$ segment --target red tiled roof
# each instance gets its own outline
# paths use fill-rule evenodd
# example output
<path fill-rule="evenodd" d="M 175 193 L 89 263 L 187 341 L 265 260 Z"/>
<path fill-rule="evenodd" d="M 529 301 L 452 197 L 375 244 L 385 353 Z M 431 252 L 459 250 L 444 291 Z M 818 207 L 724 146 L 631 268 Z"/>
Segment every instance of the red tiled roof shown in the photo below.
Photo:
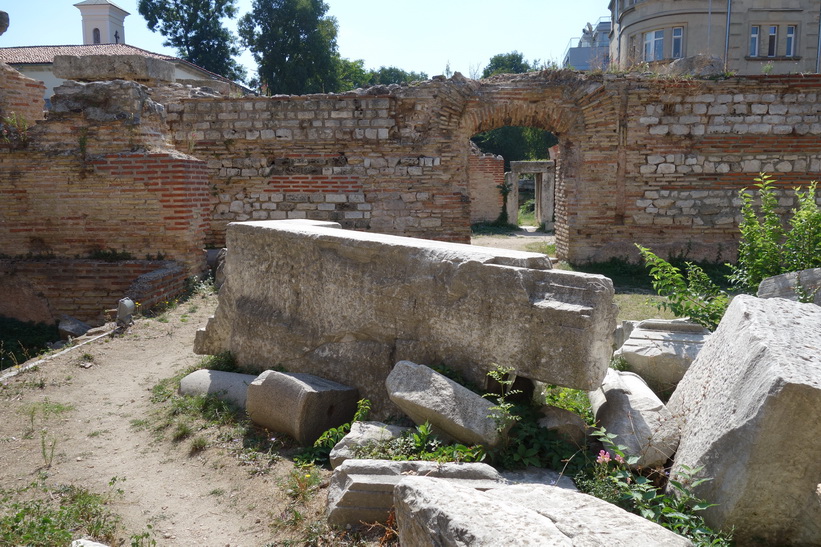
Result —
<path fill-rule="evenodd" d="M 10 65 L 19 64 L 52 64 L 56 55 L 74 55 L 78 56 L 91 55 L 138 55 L 170 61 L 183 61 L 174 57 L 155 53 L 125 44 L 98 44 L 94 45 L 36 46 L 28 46 L 0 48 L 0 61 Z"/>
<path fill-rule="evenodd" d="M 209 75 L 214 79 L 233 84 L 236 83 L 221 75 L 212 72 L 186 60 L 162 54 L 152 52 L 126 44 L 97 44 L 93 45 L 34 46 L 25 46 L 0 48 L 0 61 L 10 65 L 35 64 L 53 64 L 55 56 L 64 55 L 84 56 L 89 55 L 137 55 L 182 64 L 200 71 Z"/>

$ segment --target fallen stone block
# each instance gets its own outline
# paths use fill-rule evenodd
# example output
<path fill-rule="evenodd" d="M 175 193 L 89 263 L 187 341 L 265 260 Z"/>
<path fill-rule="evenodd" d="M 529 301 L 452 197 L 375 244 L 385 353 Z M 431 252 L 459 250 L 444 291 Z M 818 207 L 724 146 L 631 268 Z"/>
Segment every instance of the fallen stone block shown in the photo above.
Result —
<path fill-rule="evenodd" d="M 403 478 L 394 489 L 397 527 L 401 544 L 417 547 L 436 546 L 461 546 L 534 545 L 569 546 L 600 545 L 632 547 L 637 546 L 689 546 L 691 542 L 656 524 L 594 497 L 557 487 L 524 485 L 498 487 L 482 492 L 434 478 L 414 476 Z"/>
<path fill-rule="evenodd" d="M 579 389 L 595 389 L 601 382 L 612 353 L 611 340 L 616 314 L 611 280 L 603 276 L 551 269 L 549 257 L 538 254 L 331 228 L 311 221 L 261 221 L 228 224 L 227 233 L 226 281 L 220 289 L 218 309 L 206 328 L 197 333 L 194 350 L 202 355 L 231 351 L 240 366 L 254 370 L 285 364 L 291 371 L 315 374 L 354 387 L 373 402 L 372 415 L 378 419 L 396 411 L 388 398 L 384 382 L 396 361 L 407 359 L 429 363 L 445 363 L 481 388 L 493 363 L 514 368 L 518 376 Z"/>
<path fill-rule="evenodd" d="M 390 399 L 419 426 L 429 421 L 435 433 L 468 445 L 477 444 L 493 447 L 501 441 L 502 437 L 497 428 L 497 422 L 490 416 L 494 414 L 493 403 L 426 366 L 413 363 L 409 361 L 399 361 L 385 380 Z"/>
<path fill-rule="evenodd" d="M 58 325 L 58 329 L 61 339 L 66 340 L 70 338 L 77 338 L 82 336 L 92 328 L 90 325 L 76 318 L 66 315 L 62 315 Z"/>
<path fill-rule="evenodd" d="M 667 404 L 681 426 L 681 441 L 671 476 L 682 480 L 689 469 L 700 469 L 697 476 L 713 478 L 693 488 L 696 495 L 716 505 L 703 512 L 707 524 L 716 529 L 735 529 L 734 538 L 739 544 L 790 545 L 821 545 L 821 464 L 817 455 L 821 449 L 821 423 L 818 418 L 821 407 L 821 307 L 779 299 L 762 299 L 742 294 L 734 298 L 717 329 L 707 342 Z"/>
<path fill-rule="evenodd" d="M 193 372 L 183 378 L 180 382 L 179 393 L 183 395 L 215 395 L 220 399 L 229 403 L 238 409 L 245 411 L 248 387 L 258 376 L 252 375 L 212 370 L 202 369 Z"/>
<path fill-rule="evenodd" d="M 629 370 L 641 376 L 656 393 L 671 393 L 697 355 L 710 333 L 702 326 L 682 320 L 666 320 L 653 319 L 640 322 L 621 347 L 613 355 L 623 358 L 629 366 Z"/>
<path fill-rule="evenodd" d="M 362 523 L 386 522 L 394 502 L 394 487 L 404 477 L 412 475 L 441 478 L 451 485 L 460 484 L 469 489 L 487 489 L 498 485 L 504 480 L 493 467 L 480 463 L 445 463 L 414 461 L 398 461 L 358 459 L 351 459 L 344 462 L 334 470 L 330 483 L 328 494 L 328 524 L 340 526 L 355 525 Z"/>
<path fill-rule="evenodd" d="M 664 465 L 675 452 L 679 439 L 678 427 L 670 412 L 644 381 L 636 374 L 609 369 L 601 388 L 588 394 L 596 420 L 609 433 L 617 435 L 615 443 L 626 447 L 626 456 L 636 456 L 640 458 L 632 467 L 650 467 Z"/>
<path fill-rule="evenodd" d="M 540 409 L 542 416 L 537 422 L 540 427 L 555 432 L 568 443 L 580 448 L 586 446 L 586 442 L 588 431 L 588 427 L 584 420 L 576 414 L 568 410 L 552 406 L 545 406 Z"/>
<path fill-rule="evenodd" d="M 80 56 L 66 55 L 56 55 L 53 61 L 53 72 L 56 77 L 67 80 L 88 81 L 129 80 L 161 82 L 171 82 L 175 81 L 173 64 L 167 61 L 148 57 L 141 55 L 84 55 Z"/>
<path fill-rule="evenodd" d="M 508 470 L 501 470 L 500 473 L 507 483 L 511 484 L 554 486 L 574 491 L 578 491 L 573 479 L 556 471 L 549 469 L 530 466 L 524 469 Z"/>
<path fill-rule="evenodd" d="M 356 448 L 386 442 L 398 438 L 411 428 L 386 424 L 378 422 L 354 422 L 349 433 L 342 438 L 332 449 L 329 456 L 331 467 L 335 469 L 346 460 L 356 458 L 355 454 Z"/>
<path fill-rule="evenodd" d="M 758 298 L 783 298 L 795 301 L 799 301 L 804 297 L 810 298 L 813 303 L 821 306 L 821 267 L 797 272 L 792 272 L 771 277 L 762 280 L 758 288 L 757 294 Z"/>
<path fill-rule="evenodd" d="M 309 374 L 265 371 L 252 381 L 247 392 L 246 411 L 250 419 L 255 423 L 270 430 L 288 434 L 303 445 L 310 445 L 326 431 L 350 421 L 356 412 L 358 396 L 356 389 Z"/>

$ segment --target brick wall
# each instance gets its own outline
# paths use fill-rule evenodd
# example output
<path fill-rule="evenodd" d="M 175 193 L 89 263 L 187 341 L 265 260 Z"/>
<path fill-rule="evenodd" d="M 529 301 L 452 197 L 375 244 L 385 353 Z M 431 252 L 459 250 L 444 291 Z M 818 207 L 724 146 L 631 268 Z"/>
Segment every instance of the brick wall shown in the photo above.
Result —
<path fill-rule="evenodd" d="M 116 308 L 118 300 L 127 295 L 141 304 L 141 309 L 146 310 L 155 305 L 172 299 L 183 291 L 188 277 L 186 269 L 173 261 L 128 261 L 108 262 L 95 260 L 59 259 L 34 260 L 16 259 L 0 259 L 0 287 L 6 295 L 0 302 L 0 315 L 49 323 L 57 321 L 64 313 L 95 325 L 103 324 L 103 310 Z M 41 312 L 36 316 L 22 316 L 20 307 L 36 308 Z M 15 299 L 14 294 L 25 294 L 26 301 Z"/>
<path fill-rule="evenodd" d="M 468 173 L 470 184 L 470 223 L 495 221 L 499 216 L 503 202 L 498 186 L 504 183 L 504 159 L 500 156 L 471 154 L 469 158 Z"/>
<path fill-rule="evenodd" d="M 7 117 L 13 113 L 27 121 L 31 125 L 44 118 L 44 99 L 45 87 L 43 83 L 27 77 L 4 63 L 0 63 L 0 118 Z"/>

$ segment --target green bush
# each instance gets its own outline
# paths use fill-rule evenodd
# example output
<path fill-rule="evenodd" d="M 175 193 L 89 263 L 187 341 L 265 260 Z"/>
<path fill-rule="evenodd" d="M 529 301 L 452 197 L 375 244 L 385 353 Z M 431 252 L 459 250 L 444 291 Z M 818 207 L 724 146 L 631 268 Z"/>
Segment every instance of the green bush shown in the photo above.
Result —
<path fill-rule="evenodd" d="M 789 220 L 789 230 L 785 228 L 777 212 L 778 200 L 773 188 L 774 178 L 763 173 L 755 179 L 760 201 L 760 213 L 756 213 L 752 195 L 745 190 L 740 191 L 742 220 L 739 227 L 741 235 L 737 263 L 732 269 L 731 281 L 743 291 L 754 294 L 763 278 L 805 269 L 821 267 L 821 210 L 815 200 L 817 183 L 812 181 L 806 193 L 796 187 L 795 194 L 798 201 L 798 208 L 792 210 L 792 216 Z"/>
<path fill-rule="evenodd" d="M 692 263 L 686 263 L 686 279 L 679 269 L 641 245 L 636 245 L 649 268 L 653 287 L 657 294 L 667 299 L 657 303 L 659 308 L 669 310 L 679 317 L 688 317 L 692 321 L 714 331 L 730 303 L 728 294 L 715 285 L 700 267 Z"/>
<path fill-rule="evenodd" d="M 817 182 L 812 182 L 806 192 L 795 189 L 798 207 L 793 210 L 786 229 L 777 211 L 778 201 L 773 188 L 774 178 L 763 173 L 756 180 L 761 210 L 756 212 L 751 194 L 745 189 L 740 191 L 741 206 L 740 241 L 736 265 L 727 265 L 731 272 L 727 279 L 742 292 L 756 294 L 759 285 L 764 278 L 805 269 L 821 267 L 821 209 L 816 202 Z M 686 262 L 686 278 L 677 267 L 653 254 L 648 248 L 637 246 L 650 272 L 653 287 L 660 296 L 668 298 L 660 306 L 673 312 L 676 316 L 685 317 L 712 330 L 718 325 L 729 302 L 729 296 L 714 283 L 700 267 Z M 802 301 L 812 297 L 799 285 L 796 292 Z"/>

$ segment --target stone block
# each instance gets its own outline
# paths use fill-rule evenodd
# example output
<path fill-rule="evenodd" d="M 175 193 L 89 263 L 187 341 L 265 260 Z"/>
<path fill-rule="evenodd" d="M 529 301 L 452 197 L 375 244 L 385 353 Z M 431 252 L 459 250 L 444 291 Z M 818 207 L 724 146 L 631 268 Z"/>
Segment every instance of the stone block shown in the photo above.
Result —
<path fill-rule="evenodd" d="M 591 496 L 556 487 L 523 485 L 502 486 L 483 492 L 435 478 L 412 476 L 403 479 L 394 490 L 397 525 L 401 544 L 417 547 L 470 545 L 483 546 L 512 545 L 587 546 L 600 545 L 631 547 L 682 546 L 692 545 L 688 540 L 645 519 Z"/>
<path fill-rule="evenodd" d="M 361 523 L 386 522 L 391 509 L 394 504 L 394 488 L 405 476 L 414 475 L 442 478 L 449 485 L 462 484 L 468 490 L 480 488 L 485 489 L 497 486 L 503 482 L 501 475 L 491 466 L 481 463 L 445 463 L 416 461 L 360 460 L 347 460 L 334 470 L 330 483 L 328 494 L 328 523 L 336 526 L 357 525 Z"/>
<path fill-rule="evenodd" d="M 800 292 L 808 297 L 813 296 L 812 300 L 816 305 L 821 305 L 821 268 L 815 268 L 775 276 L 764 279 L 760 284 L 757 293 L 758 298 L 784 298 L 789 300 L 798 301 Z"/>
<path fill-rule="evenodd" d="M 681 441 L 671 476 L 680 479 L 685 465 L 692 469 L 702 468 L 698 476 L 713 478 L 694 489 L 696 495 L 717 505 L 704 511 L 705 520 L 712 528 L 728 530 L 734 526 L 734 540 L 740 545 L 821 545 L 821 465 L 817 456 L 821 448 L 821 424 L 818 418 L 821 402 L 821 307 L 777 298 L 762 299 L 740 294 L 733 299 L 718 328 L 706 343 L 669 401 L 669 407 L 680 423 Z"/>
<path fill-rule="evenodd" d="M 601 388 L 588 394 L 596 420 L 608 432 L 616 435 L 615 443 L 626 447 L 626 456 L 635 456 L 639 458 L 633 467 L 650 467 L 664 465 L 675 452 L 679 439 L 677 424 L 673 419 L 671 413 L 641 378 L 636 374 L 609 369 Z"/>
<path fill-rule="evenodd" d="M 640 322 L 614 356 L 623 358 L 627 362 L 630 371 L 639 375 L 656 393 L 671 392 L 679 382 L 709 336 L 709 331 L 699 325 L 681 320 L 661 320 L 653 319 Z"/>
<path fill-rule="evenodd" d="M 611 279 L 598 275 L 552 270 L 549 257 L 539 254 L 329 228 L 310 222 L 263 222 L 231 223 L 227 229 L 227 280 L 220 290 L 218 309 L 204 331 L 197 332 L 195 352 L 203 354 L 231 351 L 241 366 L 256 369 L 286 363 L 290 370 L 315 374 L 355 387 L 373 402 L 373 416 L 379 418 L 395 412 L 383 383 L 395 363 L 406 358 L 417 362 L 446 363 L 473 383 L 482 386 L 493 363 L 514 368 L 519 376 L 578 389 L 593 389 L 600 385 L 612 352 L 610 345 L 616 316 Z"/>
<path fill-rule="evenodd" d="M 426 366 L 413 363 L 409 361 L 399 361 L 385 380 L 389 398 L 418 425 L 429 422 L 437 434 L 467 445 L 476 444 L 495 446 L 502 440 L 495 421 L 489 416 L 493 414 L 491 402 Z"/>
<path fill-rule="evenodd" d="M 542 416 L 538 421 L 538 425 L 542 428 L 555 432 L 566 441 L 571 444 L 581 448 L 586 445 L 587 429 L 587 425 L 581 417 L 574 413 L 565 409 L 551 406 L 545 406 L 540 409 Z"/>
<path fill-rule="evenodd" d="M 256 375 L 202 369 L 193 372 L 183 378 L 180 382 L 179 393 L 183 395 L 215 395 L 220 399 L 228 402 L 240 410 L 245 411 L 248 386 L 256 379 Z"/>
<path fill-rule="evenodd" d="M 270 370 L 262 373 L 249 385 L 247 394 L 246 411 L 253 422 L 270 430 L 288 434 L 303 445 L 310 445 L 325 431 L 350 421 L 355 414 L 358 397 L 356 389 L 309 374 L 299 373 L 284 373 Z"/>
<path fill-rule="evenodd" d="M 81 56 L 63 55 L 54 56 L 53 67 L 53 72 L 56 77 L 68 80 L 85 81 L 105 81 L 119 79 L 126 80 L 164 82 L 175 82 L 174 66 L 171 62 L 139 55 L 85 55 Z"/>
<path fill-rule="evenodd" d="M 348 459 L 355 458 L 355 449 L 373 444 L 386 442 L 400 437 L 405 432 L 412 428 L 393 425 L 389 425 L 379 422 L 354 422 L 349 433 L 342 438 L 333 448 L 330 453 L 330 465 L 334 469 Z"/>
<path fill-rule="evenodd" d="M 61 339 L 66 340 L 70 338 L 77 338 L 84 335 L 91 329 L 90 325 L 74 317 L 66 315 L 62 315 L 58 324 L 58 329 Z"/>

